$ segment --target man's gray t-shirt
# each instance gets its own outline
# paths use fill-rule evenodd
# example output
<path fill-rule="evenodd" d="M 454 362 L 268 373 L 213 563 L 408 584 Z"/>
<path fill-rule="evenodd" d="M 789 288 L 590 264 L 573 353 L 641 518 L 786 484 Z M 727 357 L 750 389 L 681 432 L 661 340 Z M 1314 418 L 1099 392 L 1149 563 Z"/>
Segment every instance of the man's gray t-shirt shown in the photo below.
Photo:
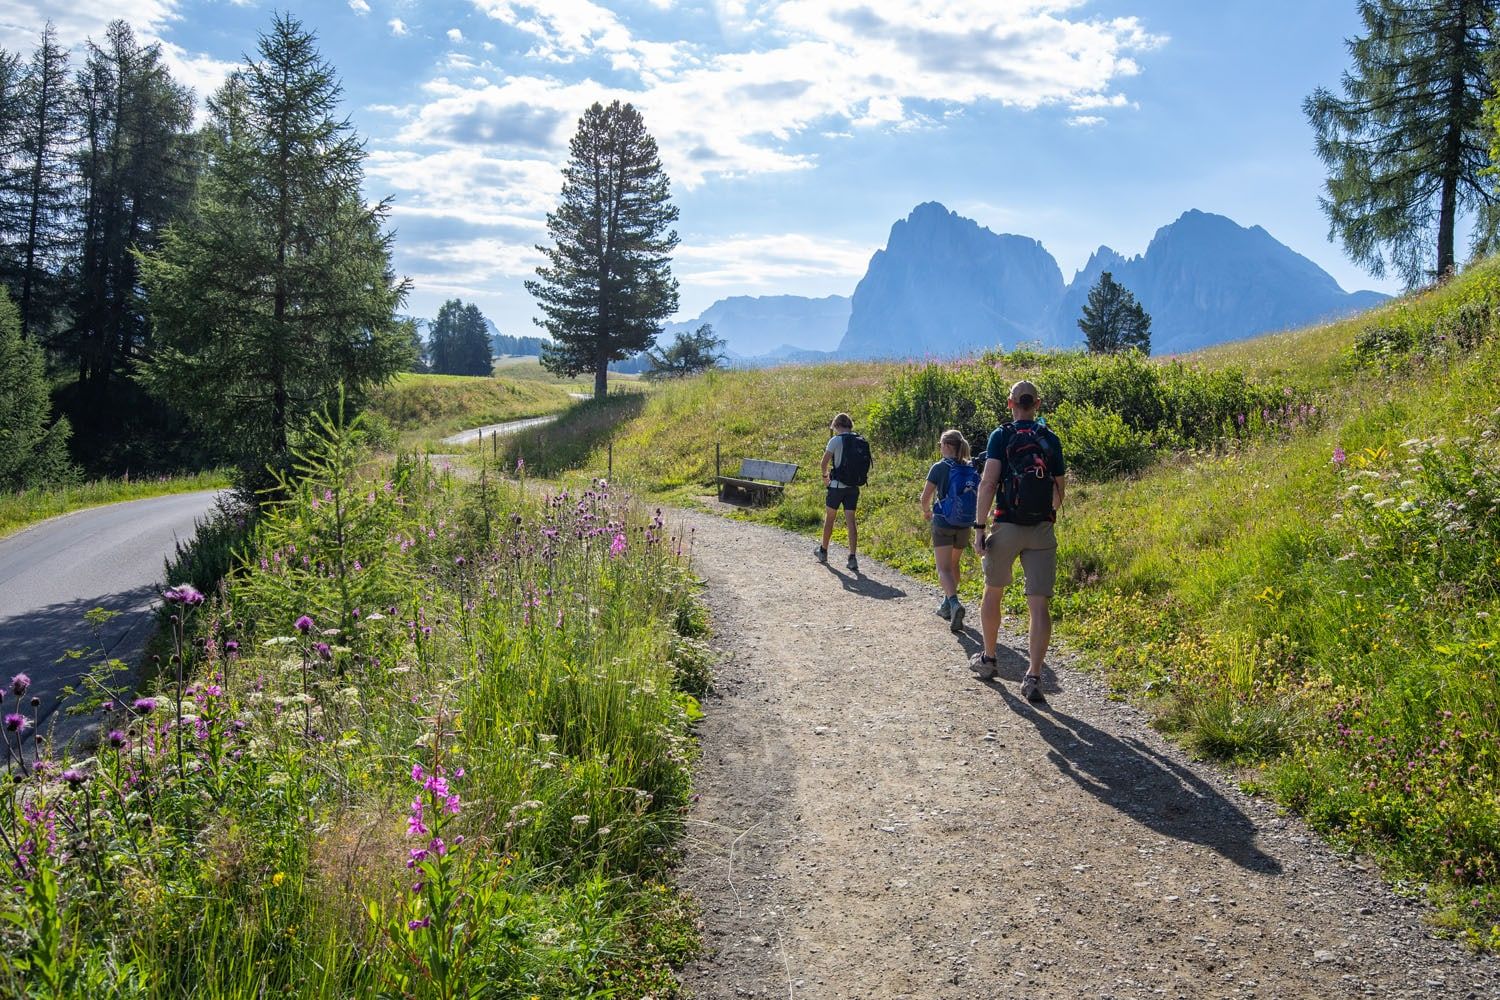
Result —
<path fill-rule="evenodd" d="M 841 435 L 835 435 L 830 439 L 825 448 L 826 453 L 832 456 L 830 474 L 841 465 L 843 450 L 843 439 Z M 830 488 L 843 488 L 844 484 L 835 478 L 830 480 Z"/>

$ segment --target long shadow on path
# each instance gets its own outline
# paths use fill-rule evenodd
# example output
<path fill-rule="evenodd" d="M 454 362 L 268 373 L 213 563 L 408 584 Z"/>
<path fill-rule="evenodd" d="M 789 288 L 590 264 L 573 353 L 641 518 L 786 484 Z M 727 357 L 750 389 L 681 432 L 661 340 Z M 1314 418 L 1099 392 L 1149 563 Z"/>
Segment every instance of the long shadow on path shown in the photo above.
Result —
<path fill-rule="evenodd" d="M 1268 875 L 1280 874 L 1280 863 L 1256 847 L 1257 829 L 1247 815 L 1205 780 L 1137 739 L 1113 736 L 1046 703 L 1034 706 L 1020 698 L 1002 681 L 987 682 L 1014 713 L 1030 719 L 1049 746 L 1048 759 L 1064 774 L 1090 795 L 1164 836 L 1203 845 L 1248 871 Z M 1013 650 L 1000 649 L 1003 673 L 1019 678 L 1025 669 L 1025 660 Z"/>

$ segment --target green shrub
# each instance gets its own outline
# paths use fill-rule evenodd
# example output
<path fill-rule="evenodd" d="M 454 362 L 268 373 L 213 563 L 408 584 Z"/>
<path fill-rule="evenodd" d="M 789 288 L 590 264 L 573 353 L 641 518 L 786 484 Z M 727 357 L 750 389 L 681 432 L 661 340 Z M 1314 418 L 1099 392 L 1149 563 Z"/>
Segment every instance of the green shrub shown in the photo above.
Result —
<path fill-rule="evenodd" d="M 1117 412 L 1102 410 L 1090 403 L 1078 404 L 1064 402 L 1055 407 L 1049 423 L 1065 442 L 1066 455 L 1070 469 L 1090 478 L 1101 479 L 1135 472 L 1147 466 L 1154 458 L 1156 450 L 1150 438 L 1131 430 Z"/>

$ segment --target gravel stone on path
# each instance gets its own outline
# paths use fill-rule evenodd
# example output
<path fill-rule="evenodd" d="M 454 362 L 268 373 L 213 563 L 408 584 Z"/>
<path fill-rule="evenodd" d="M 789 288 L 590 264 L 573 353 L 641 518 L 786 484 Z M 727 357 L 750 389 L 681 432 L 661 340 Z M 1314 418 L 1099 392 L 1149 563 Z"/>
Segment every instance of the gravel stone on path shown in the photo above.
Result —
<path fill-rule="evenodd" d="M 999 679 L 980 683 L 965 666 L 978 641 L 976 607 L 964 636 L 954 636 L 934 613 L 937 591 L 865 558 L 859 574 L 813 560 L 803 538 L 769 527 L 692 511 L 675 515 L 691 541 L 694 568 L 704 578 L 720 659 L 700 730 L 702 747 L 680 881 L 702 904 L 706 954 L 681 973 L 689 994 L 702 998 L 1098 998 L 1500 998 L 1500 962 L 1431 936 L 1422 904 L 1394 896 L 1370 867 L 1337 856 L 1302 824 L 1171 746 L 1131 706 L 1109 701 L 1097 681 L 1062 662 L 1049 666 L 1041 707 L 1019 698 L 1025 637 L 1003 635 Z"/>

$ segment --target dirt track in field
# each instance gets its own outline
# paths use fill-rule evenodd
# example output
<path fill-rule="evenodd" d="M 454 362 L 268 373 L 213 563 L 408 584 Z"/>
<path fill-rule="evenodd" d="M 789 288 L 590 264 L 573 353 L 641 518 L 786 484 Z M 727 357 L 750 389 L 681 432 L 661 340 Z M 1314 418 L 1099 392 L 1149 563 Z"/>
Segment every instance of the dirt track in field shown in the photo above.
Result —
<path fill-rule="evenodd" d="M 696 569 L 705 579 L 721 658 L 701 729 L 702 751 L 682 879 L 703 906 L 707 954 L 682 974 L 690 993 L 700 998 L 1187 998 L 1500 997 L 1500 961 L 1476 958 L 1429 934 L 1422 905 L 1394 897 L 1370 866 L 1338 857 L 1307 829 L 1171 747 L 1128 706 L 1110 702 L 1092 679 L 1060 662 L 1049 669 L 1042 708 L 1019 699 L 1025 638 L 1002 635 L 1001 679 L 979 683 L 965 666 L 978 632 L 955 637 L 934 613 L 939 594 L 928 586 L 866 560 L 859 576 L 843 569 L 845 551 L 835 548 L 826 567 L 814 561 L 809 540 L 770 528 L 699 513 L 684 513 Z"/>

